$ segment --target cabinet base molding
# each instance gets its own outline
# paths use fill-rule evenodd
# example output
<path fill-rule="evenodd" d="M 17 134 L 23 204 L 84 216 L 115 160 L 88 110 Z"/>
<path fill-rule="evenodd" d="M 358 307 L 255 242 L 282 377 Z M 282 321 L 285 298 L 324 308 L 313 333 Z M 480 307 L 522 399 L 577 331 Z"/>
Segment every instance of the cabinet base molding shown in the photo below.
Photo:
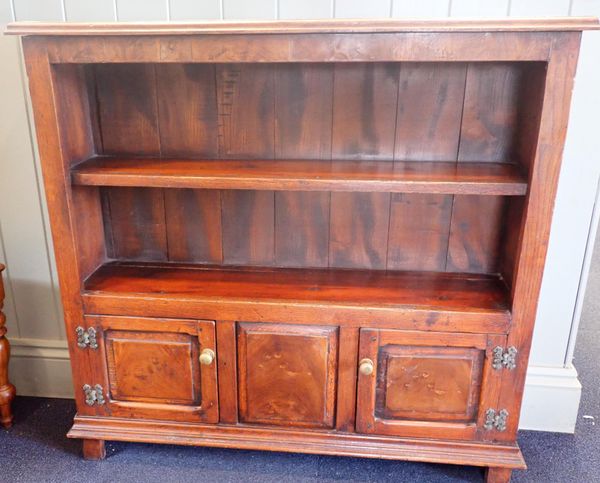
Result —
<path fill-rule="evenodd" d="M 439 441 L 371 436 L 323 431 L 296 430 L 273 428 L 259 428 L 247 426 L 211 425 L 167 422 L 135 421 L 123 419 L 76 416 L 74 424 L 67 437 L 88 440 L 103 440 L 184 445 L 259 450 L 373 458 L 449 464 L 466 465 L 513 469 L 527 469 L 522 453 L 517 445 L 504 445 L 450 441 Z"/>

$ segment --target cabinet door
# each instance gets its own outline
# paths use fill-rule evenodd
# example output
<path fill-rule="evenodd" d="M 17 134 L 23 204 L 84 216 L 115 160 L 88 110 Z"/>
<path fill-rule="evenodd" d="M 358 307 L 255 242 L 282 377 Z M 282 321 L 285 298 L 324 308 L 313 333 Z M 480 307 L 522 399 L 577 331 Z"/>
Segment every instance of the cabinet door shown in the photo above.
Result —
<path fill-rule="evenodd" d="M 334 422 L 337 363 L 338 327 L 331 327 L 252 323 L 238 323 L 238 334 L 239 413 L 241 422 L 248 423 L 305 427 L 333 427 Z"/>
<path fill-rule="evenodd" d="M 486 410 L 496 407 L 502 371 L 492 369 L 492 349 L 498 345 L 503 346 L 506 339 L 504 335 L 464 334 L 362 329 L 360 339 L 357 410 L 357 432 L 414 437 L 424 437 L 454 439 L 487 439 L 492 435 L 483 428 Z"/>
<path fill-rule="evenodd" d="M 117 417 L 140 418 L 218 423 L 215 339 L 214 321 L 207 321 L 93 316 L 86 316 L 88 327 L 94 327 L 100 332 L 98 354 L 103 360 L 99 362 L 103 369 L 104 386 L 106 393 L 105 414 Z M 204 350 L 204 356 L 202 365 L 199 358 Z"/>

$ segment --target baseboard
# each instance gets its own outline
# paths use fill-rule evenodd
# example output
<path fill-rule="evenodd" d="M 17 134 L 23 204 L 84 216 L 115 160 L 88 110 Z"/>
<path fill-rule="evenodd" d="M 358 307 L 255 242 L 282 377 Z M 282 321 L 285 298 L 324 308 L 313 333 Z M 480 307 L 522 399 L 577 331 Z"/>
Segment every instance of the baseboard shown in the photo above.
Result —
<path fill-rule="evenodd" d="M 533 366 L 528 369 L 520 425 L 521 429 L 571 433 L 574 432 L 581 392 L 581 385 L 574 367 L 560 368 Z M 11 339 L 12 353 L 10 368 L 11 379 L 20 395 L 46 397 L 73 398 L 73 393 L 69 355 L 65 341 L 49 341 L 34 339 Z"/>
<path fill-rule="evenodd" d="M 68 398 L 73 398 L 73 388 L 69 356 L 66 341 L 37 339 L 9 338 L 11 345 L 11 356 L 9 370 L 10 381 L 16 386 L 18 395 L 29 396 Z"/>
<path fill-rule="evenodd" d="M 528 368 L 519 429 L 567 433 L 574 433 L 576 424 L 582 387 L 579 381 L 577 372 L 574 367 L 551 367 L 532 366 Z"/>

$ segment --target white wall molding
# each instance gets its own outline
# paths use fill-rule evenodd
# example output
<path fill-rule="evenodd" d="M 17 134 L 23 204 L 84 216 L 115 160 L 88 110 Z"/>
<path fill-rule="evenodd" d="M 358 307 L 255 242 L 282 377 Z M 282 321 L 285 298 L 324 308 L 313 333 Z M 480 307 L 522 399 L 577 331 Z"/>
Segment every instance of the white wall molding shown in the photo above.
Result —
<path fill-rule="evenodd" d="M 519 429 L 568 433 L 574 433 L 582 387 L 576 370 L 573 366 L 567 367 L 557 367 L 529 366 L 527 374 Z"/>
<path fill-rule="evenodd" d="M 73 392 L 69 354 L 66 341 L 60 340 L 30 339 L 24 338 L 9 338 L 11 345 L 11 357 L 9 371 L 11 381 L 17 388 L 18 395 L 25 396 L 36 396 L 66 398 L 73 398 Z"/>

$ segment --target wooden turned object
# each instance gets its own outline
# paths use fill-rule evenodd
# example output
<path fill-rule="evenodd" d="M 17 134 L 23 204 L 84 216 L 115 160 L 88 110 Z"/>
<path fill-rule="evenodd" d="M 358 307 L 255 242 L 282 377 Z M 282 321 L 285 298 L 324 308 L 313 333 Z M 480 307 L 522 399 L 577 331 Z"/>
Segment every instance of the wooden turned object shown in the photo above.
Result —
<path fill-rule="evenodd" d="M 10 354 L 10 345 L 6 335 L 7 330 L 5 326 L 6 318 L 2 311 L 5 295 L 2 277 L 2 273 L 6 266 L 0 264 L 0 424 L 6 428 L 12 426 L 13 420 L 13 416 L 11 404 L 15 397 L 16 393 L 15 386 L 10 383 L 8 374 Z"/>

